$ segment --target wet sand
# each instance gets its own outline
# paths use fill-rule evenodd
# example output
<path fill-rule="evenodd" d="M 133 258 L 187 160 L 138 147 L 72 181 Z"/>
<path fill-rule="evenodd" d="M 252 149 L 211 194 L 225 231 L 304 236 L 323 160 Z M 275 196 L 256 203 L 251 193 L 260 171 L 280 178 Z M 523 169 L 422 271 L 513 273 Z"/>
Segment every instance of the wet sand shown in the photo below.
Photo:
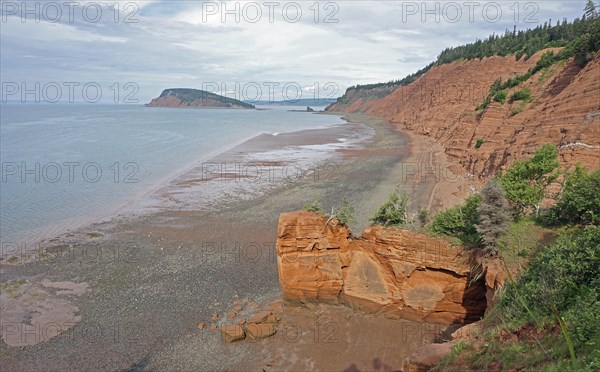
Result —
<path fill-rule="evenodd" d="M 292 342 L 287 338 L 228 344 L 221 342 L 219 332 L 195 328 L 199 322 L 225 324 L 224 314 L 237 303 L 260 308 L 280 298 L 274 249 L 278 217 L 281 212 L 299 209 L 318 197 L 327 210 L 346 199 L 356 207 L 356 223 L 352 227 L 357 235 L 368 223 L 368 219 L 398 183 L 410 194 L 412 207 L 438 206 L 449 203 L 466 189 L 465 183 L 427 176 L 426 164 L 443 163 L 431 145 L 393 131 L 388 125 L 372 118 L 356 115 L 347 117 L 352 123 L 344 131 L 363 122 L 375 131 L 371 141 L 359 147 L 337 147 L 318 163 L 325 169 L 309 169 L 298 178 L 274 179 L 266 192 L 250 191 L 248 197 L 240 197 L 234 190 L 249 177 L 220 177 L 210 179 L 226 188 L 234 185 L 229 198 L 208 208 L 197 206 L 188 189 L 203 184 L 193 181 L 204 173 L 189 174 L 171 184 L 150 205 L 155 208 L 155 213 L 121 217 L 59 237 L 40 246 L 45 252 L 29 251 L 26 255 L 31 262 L 19 265 L 0 262 L 3 286 L 10 286 L 14 295 L 1 303 L 3 312 L 19 301 L 34 305 L 38 299 L 26 294 L 38 292 L 42 282 L 69 288 L 85 287 L 86 291 L 60 297 L 61 305 L 75 310 L 71 317 L 79 321 L 52 328 L 52 324 L 63 322 L 48 315 L 27 314 L 24 327 L 15 320 L 2 318 L 3 332 L 10 332 L 10 340 L 26 340 L 29 347 L 12 346 L 0 341 L 0 365 L 15 371 L 50 370 L 302 370 L 310 369 L 393 370 L 420 344 L 439 336 L 445 330 L 371 315 L 363 315 L 342 307 L 290 308 L 281 312 L 282 324 L 294 324 L 307 336 Z M 236 157 L 248 152 L 248 146 L 278 152 L 276 143 L 281 135 L 262 138 L 221 156 L 215 163 L 224 161 L 235 162 Z M 299 146 L 331 143 L 324 132 L 315 131 L 310 134 L 286 139 Z M 294 160 L 266 158 L 245 161 L 263 167 L 286 167 Z M 320 322 L 335 324 L 315 337 L 314 328 Z M 344 133 L 333 131 L 330 138 L 342 138 Z M 424 169 L 417 177 L 414 173 L 415 166 Z M 59 335 L 52 334 L 52 329 L 62 329 Z M 213 314 L 219 314 L 218 321 L 212 321 Z"/>

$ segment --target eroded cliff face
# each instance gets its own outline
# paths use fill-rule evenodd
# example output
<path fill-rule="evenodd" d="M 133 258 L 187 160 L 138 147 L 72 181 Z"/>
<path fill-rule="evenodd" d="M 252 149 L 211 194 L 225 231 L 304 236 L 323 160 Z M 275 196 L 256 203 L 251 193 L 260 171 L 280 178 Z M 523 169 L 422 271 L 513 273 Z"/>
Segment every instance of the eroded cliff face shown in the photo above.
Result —
<path fill-rule="evenodd" d="M 581 70 L 572 60 L 566 63 L 554 65 L 537 73 L 523 84 L 509 90 L 509 94 L 524 88 L 530 88 L 533 99 L 518 112 L 521 101 L 501 103 L 492 102 L 485 112 L 475 111 L 475 107 L 483 102 L 493 82 L 499 78 L 506 79 L 517 74 L 524 74 L 548 49 L 538 53 L 528 60 L 515 60 L 514 56 L 486 58 L 482 60 L 461 61 L 435 67 L 411 84 L 394 90 L 384 97 L 371 96 L 366 92 L 354 92 L 328 108 L 328 111 L 351 112 L 364 112 L 387 120 L 398 129 L 432 137 L 444 147 L 447 154 L 462 165 L 465 170 L 482 178 L 487 178 L 516 160 L 527 158 L 540 146 L 547 143 L 557 144 L 560 149 L 560 159 L 564 165 L 571 166 L 579 162 L 591 168 L 600 167 L 600 53 Z M 475 147 L 478 140 L 484 141 L 480 148 Z"/>
<path fill-rule="evenodd" d="M 444 324 L 479 320 L 486 310 L 486 294 L 488 290 L 484 276 L 479 280 L 471 280 L 475 275 L 471 271 L 472 257 L 460 247 L 453 247 L 447 241 L 406 230 L 377 226 L 366 229 L 360 239 L 352 238 L 350 230 L 339 223 L 337 219 L 303 211 L 282 214 L 279 221 L 277 247 L 278 267 L 280 283 L 285 300 L 300 303 L 314 302 L 339 303 L 368 312 L 383 313 L 389 317 Z"/>

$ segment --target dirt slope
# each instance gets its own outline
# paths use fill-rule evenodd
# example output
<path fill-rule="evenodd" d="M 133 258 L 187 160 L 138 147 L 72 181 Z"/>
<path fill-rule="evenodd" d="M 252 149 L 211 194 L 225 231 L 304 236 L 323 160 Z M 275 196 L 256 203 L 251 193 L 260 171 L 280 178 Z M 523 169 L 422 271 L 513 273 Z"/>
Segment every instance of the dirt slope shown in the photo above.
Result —
<path fill-rule="evenodd" d="M 363 112 L 385 119 L 399 130 L 432 137 L 443 146 L 450 159 L 459 162 L 467 172 L 472 173 L 481 178 L 486 178 L 518 159 L 526 158 L 539 146 L 546 143 L 552 143 L 560 146 L 560 158 L 564 165 L 571 166 L 580 162 L 592 168 L 600 167 L 600 53 L 582 70 L 571 61 L 554 65 L 537 73 L 518 87 L 510 89 L 509 94 L 526 87 L 532 90 L 532 100 L 517 114 L 512 113 L 522 102 L 491 103 L 485 112 L 475 111 L 475 107 L 483 102 L 492 83 L 500 77 L 505 80 L 512 75 L 524 73 L 533 66 L 545 51 L 541 51 L 528 60 L 516 61 L 514 56 L 486 58 L 482 60 L 462 61 L 435 67 L 410 85 L 397 88 L 387 95 L 382 96 L 381 92 L 349 91 L 342 101 L 329 107 L 327 111 L 354 112 Z M 480 148 L 476 148 L 478 138 L 484 141 Z"/>

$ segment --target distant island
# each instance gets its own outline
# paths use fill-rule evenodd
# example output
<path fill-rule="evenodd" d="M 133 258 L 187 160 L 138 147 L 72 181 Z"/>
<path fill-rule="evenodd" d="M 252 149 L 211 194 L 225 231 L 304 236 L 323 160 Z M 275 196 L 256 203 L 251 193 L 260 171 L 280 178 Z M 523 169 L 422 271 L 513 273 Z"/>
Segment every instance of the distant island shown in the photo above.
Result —
<path fill-rule="evenodd" d="M 245 109 L 255 109 L 254 105 L 235 99 L 218 95 L 213 93 L 202 90 L 186 88 L 173 88 L 163 90 L 160 96 L 152 100 L 146 106 L 153 107 L 168 107 L 191 108 L 222 108 Z"/>

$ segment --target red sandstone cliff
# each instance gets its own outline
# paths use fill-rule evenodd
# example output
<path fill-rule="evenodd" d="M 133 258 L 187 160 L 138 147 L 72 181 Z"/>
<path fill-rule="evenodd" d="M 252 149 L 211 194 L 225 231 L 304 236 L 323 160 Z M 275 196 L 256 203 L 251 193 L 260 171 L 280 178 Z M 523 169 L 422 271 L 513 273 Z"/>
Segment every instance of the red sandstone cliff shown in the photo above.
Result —
<path fill-rule="evenodd" d="M 514 56 L 486 58 L 482 60 L 461 61 L 435 67 L 411 84 L 394 90 L 387 95 L 383 92 L 348 91 L 341 103 L 332 104 L 327 111 L 348 112 L 364 112 L 389 121 L 395 128 L 431 137 L 444 146 L 447 155 L 458 162 L 468 171 L 484 178 L 494 174 L 515 160 L 526 158 L 538 147 L 548 142 L 560 146 L 560 159 L 564 165 L 570 166 L 580 162 L 592 168 L 600 167 L 600 52 L 582 70 L 571 61 L 563 64 L 556 64 L 537 73 L 518 87 L 510 89 L 510 93 L 528 87 L 532 92 L 532 99 L 519 114 L 513 115 L 520 102 L 502 104 L 495 102 L 491 103 L 485 112 L 476 112 L 475 107 L 483 102 L 493 82 L 500 77 L 505 80 L 511 76 L 524 73 L 533 66 L 545 51 L 541 51 L 528 60 L 516 61 Z M 480 148 L 475 148 L 478 138 L 484 141 Z"/>

